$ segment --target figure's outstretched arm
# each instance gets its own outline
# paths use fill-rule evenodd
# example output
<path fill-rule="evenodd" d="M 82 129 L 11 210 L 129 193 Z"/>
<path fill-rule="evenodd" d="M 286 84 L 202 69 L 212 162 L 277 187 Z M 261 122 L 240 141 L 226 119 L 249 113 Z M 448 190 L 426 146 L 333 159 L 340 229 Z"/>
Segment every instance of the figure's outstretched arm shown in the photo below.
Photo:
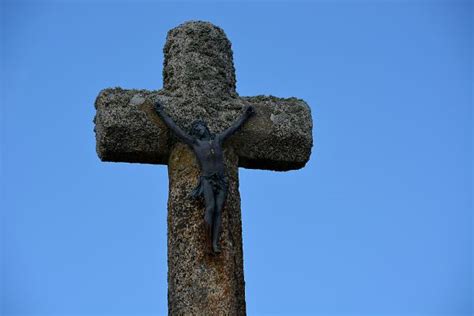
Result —
<path fill-rule="evenodd" d="M 229 128 L 222 132 L 219 136 L 222 142 L 224 141 L 231 136 L 240 129 L 245 122 L 253 115 L 255 114 L 255 110 L 253 106 L 247 106 L 246 108 L 245 106 L 244 114 L 232 124 Z"/>
<path fill-rule="evenodd" d="M 166 125 L 184 142 L 189 145 L 191 145 L 194 143 L 194 139 L 183 131 L 167 114 L 164 110 L 163 106 L 158 102 L 156 102 L 155 105 L 155 109 L 157 113 L 161 118 Z"/>

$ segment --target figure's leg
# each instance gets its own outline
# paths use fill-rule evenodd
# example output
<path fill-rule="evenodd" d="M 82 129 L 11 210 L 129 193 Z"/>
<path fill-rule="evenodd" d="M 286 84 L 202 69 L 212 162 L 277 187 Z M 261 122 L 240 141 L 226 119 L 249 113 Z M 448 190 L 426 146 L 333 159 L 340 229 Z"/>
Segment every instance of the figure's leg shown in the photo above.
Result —
<path fill-rule="evenodd" d="M 220 248 L 218 244 L 222 226 L 222 212 L 224 205 L 227 193 L 227 188 L 222 188 L 216 192 L 215 199 L 216 206 L 214 214 L 212 233 L 213 251 L 216 253 L 220 253 Z"/>
<path fill-rule="evenodd" d="M 204 199 L 205 203 L 205 210 L 204 219 L 208 236 L 210 239 L 212 236 L 213 219 L 215 208 L 215 200 L 214 195 L 211 184 L 206 180 L 202 180 L 203 192 Z"/>

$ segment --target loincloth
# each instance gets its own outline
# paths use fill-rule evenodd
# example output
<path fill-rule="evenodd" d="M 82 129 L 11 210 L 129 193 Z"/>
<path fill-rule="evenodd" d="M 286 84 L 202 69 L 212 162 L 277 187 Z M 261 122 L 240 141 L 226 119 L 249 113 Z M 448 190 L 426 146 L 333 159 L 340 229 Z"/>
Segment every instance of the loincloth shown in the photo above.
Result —
<path fill-rule="evenodd" d="M 203 176 L 202 174 L 199 178 L 199 181 L 197 185 L 193 191 L 192 190 L 191 195 L 194 199 L 204 194 L 203 182 L 206 181 L 210 184 L 212 189 L 214 193 L 216 193 L 220 191 L 226 191 L 228 187 L 228 181 L 226 177 L 222 174 L 214 173 L 214 174 L 207 176 Z"/>

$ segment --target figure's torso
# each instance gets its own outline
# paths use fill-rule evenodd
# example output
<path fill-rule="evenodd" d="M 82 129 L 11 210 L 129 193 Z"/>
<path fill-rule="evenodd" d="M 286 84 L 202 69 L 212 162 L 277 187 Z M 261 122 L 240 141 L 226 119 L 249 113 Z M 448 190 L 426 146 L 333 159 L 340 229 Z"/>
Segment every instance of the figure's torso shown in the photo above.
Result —
<path fill-rule="evenodd" d="M 202 175 L 207 176 L 214 174 L 224 174 L 224 159 L 222 146 L 218 140 L 219 139 L 211 139 L 209 140 L 196 140 L 196 142 L 193 146 L 193 151 L 194 151 L 201 169 Z"/>

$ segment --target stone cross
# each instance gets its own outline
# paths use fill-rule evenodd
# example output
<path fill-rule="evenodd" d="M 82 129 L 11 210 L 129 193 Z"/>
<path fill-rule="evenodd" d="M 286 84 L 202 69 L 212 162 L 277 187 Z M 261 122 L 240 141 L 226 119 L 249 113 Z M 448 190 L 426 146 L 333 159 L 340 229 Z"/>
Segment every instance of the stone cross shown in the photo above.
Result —
<path fill-rule="evenodd" d="M 158 91 L 113 89 L 102 90 L 96 100 L 95 128 L 98 154 L 102 161 L 159 164 L 167 164 L 169 177 L 168 221 L 168 309 L 170 315 L 242 315 L 246 314 L 244 285 L 240 198 L 238 188 L 238 167 L 283 171 L 302 168 L 309 159 L 312 146 L 312 120 L 309 106 L 302 99 L 290 98 L 284 99 L 271 96 L 240 97 L 236 91 L 236 83 L 231 44 L 222 29 L 206 22 L 187 22 L 169 31 L 164 49 L 164 88 Z M 229 187 L 227 199 L 222 214 L 221 253 L 217 256 L 210 253 L 204 225 L 204 203 L 189 198 L 190 193 L 197 183 L 200 169 L 190 148 L 177 140 L 154 111 L 153 105 L 156 101 L 160 102 L 171 118 L 184 130 L 188 130 L 192 122 L 198 119 L 206 121 L 212 133 L 218 133 L 229 127 L 241 114 L 245 105 L 253 105 L 256 113 L 245 126 L 225 143 L 224 152 Z"/>

